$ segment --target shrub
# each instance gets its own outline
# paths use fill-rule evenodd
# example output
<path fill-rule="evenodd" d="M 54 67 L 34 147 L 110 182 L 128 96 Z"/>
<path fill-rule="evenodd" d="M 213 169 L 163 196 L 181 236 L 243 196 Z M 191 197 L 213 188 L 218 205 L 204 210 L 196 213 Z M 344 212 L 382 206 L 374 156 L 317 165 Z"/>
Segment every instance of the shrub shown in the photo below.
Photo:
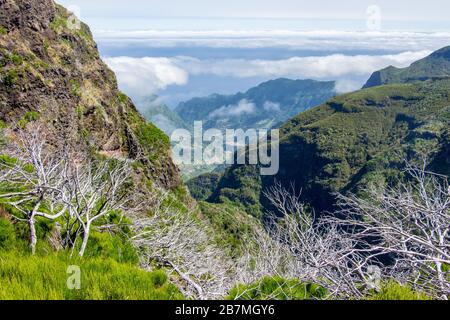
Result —
<path fill-rule="evenodd" d="M 239 285 L 232 289 L 228 298 L 231 300 L 302 300 L 323 299 L 326 295 L 326 290 L 318 285 L 312 284 L 304 284 L 295 279 L 289 280 L 278 277 L 266 277 L 261 280 L 251 285 Z"/>
<path fill-rule="evenodd" d="M 10 58 L 14 65 L 18 66 L 22 64 L 23 62 L 23 58 L 19 55 L 15 53 L 13 54 L 12 54 Z"/>
<path fill-rule="evenodd" d="M 19 119 L 18 125 L 20 128 L 24 128 L 28 123 L 36 121 L 39 119 L 39 113 L 34 111 L 30 111 L 30 112 L 25 113 L 20 120 Z"/>
<path fill-rule="evenodd" d="M 113 236 L 108 233 L 93 232 L 90 237 L 89 240 L 85 255 L 86 257 L 97 258 L 109 258 L 121 263 L 138 264 L 138 256 L 134 248 L 131 243 L 125 240 L 118 236 Z"/>
<path fill-rule="evenodd" d="M 430 300 L 431 298 L 426 295 L 422 293 L 414 292 L 410 287 L 402 285 L 396 282 L 389 282 L 381 288 L 380 292 L 376 293 L 369 297 L 370 300 Z"/>
<path fill-rule="evenodd" d="M 76 80 L 72 79 L 69 82 L 70 86 L 70 90 L 72 94 L 73 95 L 77 97 L 81 97 L 82 95 L 82 91 L 81 86 Z"/>
<path fill-rule="evenodd" d="M 11 87 L 17 83 L 19 79 L 17 72 L 14 70 L 10 70 L 6 75 L 4 78 L 4 83 L 7 87 Z"/>

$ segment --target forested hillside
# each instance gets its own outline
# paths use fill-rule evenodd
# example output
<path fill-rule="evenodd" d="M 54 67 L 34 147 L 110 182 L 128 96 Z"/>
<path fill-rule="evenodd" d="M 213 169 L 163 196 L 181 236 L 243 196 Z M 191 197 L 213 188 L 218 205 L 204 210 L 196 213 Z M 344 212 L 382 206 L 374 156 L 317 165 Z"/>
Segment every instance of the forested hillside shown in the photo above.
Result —
<path fill-rule="evenodd" d="M 261 192 L 276 181 L 280 182 L 286 187 L 294 184 L 297 191 L 302 190 L 302 196 L 305 202 L 311 204 L 317 211 L 332 210 L 336 202 L 333 194 L 337 192 L 357 192 L 360 188 L 372 184 L 393 184 L 404 176 L 401 169 L 405 159 L 427 158 L 431 169 L 442 174 L 449 175 L 449 133 L 450 115 L 449 102 L 450 82 L 447 78 L 409 83 L 400 83 L 375 87 L 337 97 L 320 106 L 300 114 L 281 126 L 280 158 L 280 172 L 274 177 L 259 177 L 257 168 L 236 166 L 226 171 L 210 199 L 219 202 L 228 200 L 243 204 L 254 215 L 260 215 L 264 202 Z"/>

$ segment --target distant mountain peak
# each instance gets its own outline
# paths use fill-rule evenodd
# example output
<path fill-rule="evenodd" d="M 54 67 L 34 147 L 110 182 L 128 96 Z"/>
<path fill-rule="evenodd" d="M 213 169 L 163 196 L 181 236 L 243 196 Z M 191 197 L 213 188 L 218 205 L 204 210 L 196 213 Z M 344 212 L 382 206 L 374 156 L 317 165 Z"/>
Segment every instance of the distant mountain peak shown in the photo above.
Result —
<path fill-rule="evenodd" d="M 363 88 L 368 88 L 381 85 L 396 83 L 407 83 L 417 81 L 423 81 L 433 79 L 441 79 L 450 77 L 450 46 L 438 50 L 426 57 L 420 60 L 415 62 L 408 67 L 404 68 L 398 68 L 391 66 L 373 73 Z"/>

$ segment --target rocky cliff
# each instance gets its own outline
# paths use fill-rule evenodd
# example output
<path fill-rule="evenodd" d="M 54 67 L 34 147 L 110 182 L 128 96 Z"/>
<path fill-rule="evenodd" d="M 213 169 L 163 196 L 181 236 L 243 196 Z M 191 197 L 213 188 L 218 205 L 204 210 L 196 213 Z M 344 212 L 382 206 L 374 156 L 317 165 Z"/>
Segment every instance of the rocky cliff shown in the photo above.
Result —
<path fill-rule="evenodd" d="M 31 121 L 38 121 L 44 123 L 54 143 L 69 143 L 90 152 L 108 157 L 124 157 L 139 158 L 143 164 L 142 169 L 150 179 L 165 188 L 174 188 L 180 184 L 179 174 L 170 157 L 170 148 L 168 138 L 154 126 L 147 123 L 139 114 L 130 99 L 119 91 L 115 75 L 101 60 L 95 43 L 88 27 L 68 11 L 51 0 L 0 0 L 0 118 L 7 126 L 14 127 L 23 125 Z"/>

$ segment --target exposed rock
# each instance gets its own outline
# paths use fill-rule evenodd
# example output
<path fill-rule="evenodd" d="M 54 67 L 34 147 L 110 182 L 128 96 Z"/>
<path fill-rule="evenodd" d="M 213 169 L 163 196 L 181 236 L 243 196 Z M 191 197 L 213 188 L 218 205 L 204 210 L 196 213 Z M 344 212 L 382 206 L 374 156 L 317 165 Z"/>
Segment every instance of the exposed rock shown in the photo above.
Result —
<path fill-rule="evenodd" d="M 134 156 L 130 146 L 138 144 L 145 161 L 146 170 L 151 179 L 164 187 L 171 188 L 178 186 L 180 182 L 178 170 L 171 160 L 168 146 L 165 139 L 148 139 L 149 134 L 160 138 L 160 131 L 141 117 L 130 99 L 118 90 L 116 76 L 101 60 L 95 43 L 87 25 L 76 20 L 72 14 L 51 0 L 0 0 L 0 119 L 8 124 L 18 124 L 30 121 L 38 121 L 46 123 L 55 143 L 68 143 L 105 155 L 117 155 Z M 129 141 L 130 137 L 129 132 L 138 137 L 133 141 Z M 145 134 L 147 139 L 139 139 L 140 134 Z M 146 141 L 152 142 L 145 146 Z"/>

